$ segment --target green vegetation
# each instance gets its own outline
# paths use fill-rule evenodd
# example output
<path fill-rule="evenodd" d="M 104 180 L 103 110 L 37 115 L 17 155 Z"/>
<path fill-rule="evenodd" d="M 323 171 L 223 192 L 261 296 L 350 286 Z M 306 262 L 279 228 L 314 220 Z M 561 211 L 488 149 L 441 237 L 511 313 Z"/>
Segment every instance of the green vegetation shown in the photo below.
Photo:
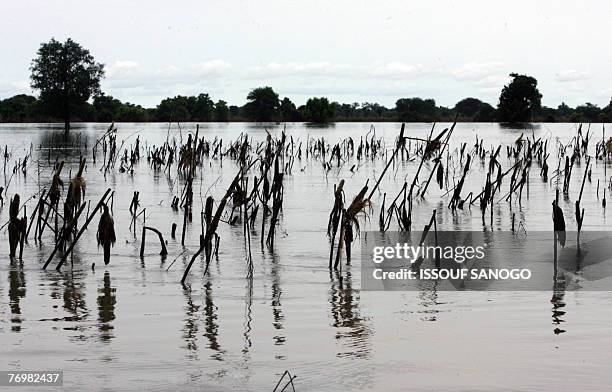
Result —
<path fill-rule="evenodd" d="M 403 98 L 396 101 L 396 111 L 399 121 L 406 122 L 434 122 L 438 117 L 438 108 L 436 107 L 435 100 L 431 99 L 411 98 Z"/>
<path fill-rule="evenodd" d="M 460 118 L 466 121 L 478 122 L 489 121 L 495 118 L 495 109 L 489 104 L 481 101 L 475 98 L 465 98 L 457 103 L 454 108 L 454 112 L 457 113 Z"/>
<path fill-rule="evenodd" d="M 286 122 L 293 122 L 302 120 L 300 114 L 295 105 L 288 97 L 284 97 L 280 104 L 280 117 L 281 121 Z"/>
<path fill-rule="evenodd" d="M 177 96 L 173 98 L 166 98 L 157 106 L 156 115 L 156 120 L 166 122 L 177 121 L 190 122 L 188 121 L 199 122 L 209 122 L 214 120 L 213 115 L 215 108 L 214 103 L 208 94 L 199 94 L 197 97 L 193 96 Z"/>
<path fill-rule="evenodd" d="M 541 107 L 541 101 L 542 95 L 537 88 L 537 80 L 532 77 L 513 73 L 509 75 L 513 78 L 509 84 L 503 87 L 500 95 L 498 109 L 498 118 L 501 122 L 516 123 L 532 121 L 536 113 Z"/>
<path fill-rule="evenodd" d="M 246 118 L 252 121 L 261 122 L 267 122 L 275 120 L 278 117 L 280 104 L 278 95 L 271 87 L 262 87 L 251 90 L 247 96 L 247 103 L 243 109 Z"/>
<path fill-rule="evenodd" d="M 325 123 L 329 122 L 334 119 L 335 111 L 335 107 L 337 104 L 329 102 L 327 98 L 321 97 L 319 98 L 315 97 L 309 99 L 306 104 L 302 111 L 302 115 L 304 120 L 308 122 L 315 123 Z"/>
<path fill-rule="evenodd" d="M 149 109 L 129 103 L 125 103 L 108 95 L 101 94 L 94 97 L 91 104 L 86 103 L 74 108 L 71 117 L 73 121 L 102 122 L 166 122 L 171 121 L 186 122 L 190 121 L 199 122 L 217 121 L 222 122 L 250 121 L 309 122 L 313 123 L 370 121 L 374 122 L 397 121 L 413 122 L 453 121 L 458 114 L 458 121 L 471 122 L 500 122 L 519 121 L 519 118 L 501 118 L 500 110 L 475 98 L 467 98 L 460 101 L 452 108 L 437 106 L 433 99 L 410 98 L 399 99 L 393 109 L 374 103 L 367 103 L 340 104 L 323 97 L 309 99 L 306 105 L 298 107 L 288 98 L 283 98 L 277 107 L 269 103 L 255 103 L 251 105 L 269 105 L 260 115 L 248 104 L 241 107 L 233 105 L 228 106 L 227 102 L 220 100 L 214 103 L 206 93 L 195 97 L 178 96 L 165 99 L 155 108 Z M 612 122 L 612 102 L 602 109 L 596 105 L 589 103 L 572 108 L 563 103 L 556 108 L 542 107 L 521 113 L 529 113 L 527 118 L 537 122 Z M 54 122 L 62 118 L 50 114 L 39 99 L 33 96 L 20 94 L 0 101 L 0 122 Z"/>
<path fill-rule="evenodd" d="M 93 56 L 85 49 L 69 38 L 63 43 L 52 39 L 47 43 L 42 43 L 37 53 L 37 57 L 32 61 L 31 72 L 31 87 L 40 92 L 39 100 L 44 111 L 63 119 L 65 126 L 65 132 L 69 131 L 72 113 L 84 109 L 82 108 L 92 96 L 100 94 L 100 81 L 104 76 L 104 65 L 95 62 Z"/>
<path fill-rule="evenodd" d="M 393 107 L 386 107 L 377 103 L 340 103 L 331 101 L 325 97 L 313 97 L 307 100 L 306 104 L 298 107 L 287 97 L 281 98 L 270 86 L 254 88 L 248 94 L 244 106 L 230 105 L 221 99 L 215 103 L 209 94 L 203 93 L 196 96 L 177 96 L 164 99 L 154 108 L 147 108 L 119 100 L 102 92 L 100 88 L 100 81 L 104 76 L 104 65 L 95 62 L 90 52 L 69 38 L 63 43 L 52 39 L 47 43 L 42 44 L 31 66 L 31 87 L 39 93 L 38 97 L 22 94 L 0 100 L 0 122 L 64 122 L 66 131 L 70 128 L 70 121 L 97 122 L 208 122 L 212 121 L 301 122 L 324 123 L 346 121 L 373 121 L 431 122 L 438 121 L 490 122 L 612 122 L 612 101 L 604 109 L 588 102 L 573 108 L 563 103 L 556 108 L 541 106 L 542 95 L 539 91 L 535 77 L 510 73 L 512 79 L 501 91 L 497 108 L 474 97 L 463 98 L 451 108 L 437 105 L 434 99 L 407 97 L 398 99 Z"/>
<path fill-rule="evenodd" d="M 215 104 L 214 111 L 215 115 L 214 117 L 216 122 L 225 122 L 229 121 L 229 114 L 230 112 L 226 102 L 222 100 L 220 100 Z"/>
<path fill-rule="evenodd" d="M 147 121 L 151 118 L 149 114 L 152 111 L 142 108 L 141 106 L 128 103 L 123 103 L 119 100 L 107 95 L 102 94 L 93 98 L 93 111 L 92 115 L 95 121 L 108 122 L 114 121 L 123 122 L 142 122 Z"/>
<path fill-rule="evenodd" d="M 35 97 L 22 94 L 20 94 L 0 101 L 0 120 L 3 122 L 27 122 L 38 121 L 41 117 L 40 103 Z"/>

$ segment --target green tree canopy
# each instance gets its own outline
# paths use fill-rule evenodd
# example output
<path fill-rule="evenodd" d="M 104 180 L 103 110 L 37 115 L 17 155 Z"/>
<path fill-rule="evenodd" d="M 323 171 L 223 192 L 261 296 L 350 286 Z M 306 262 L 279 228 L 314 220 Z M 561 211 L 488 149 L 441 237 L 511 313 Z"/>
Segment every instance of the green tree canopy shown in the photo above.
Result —
<path fill-rule="evenodd" d="M 541 106 L 541 100 L 542 96 L 537 87 L 537 80 L 530 76 L 515 74 L 517 73 L 511 73 L 512 81 L 502 89 L 499 99 L 498 110 L 498 115 L 501 122 L 515 123 L 522 122 L 528 122 L 532 120 L 533 116 Z"/>
<path fill-rule="evenodd" d="M 602 113 L 602 109 L 596 105 L 587 102 L 583 105 L 577 106 L 574 111 L 570 117 L 570 120 L 574 122 L 596 122 L 600 121 Z"/>
<path fill-rule="evenodd" d="M 121 122 L 142 122 L 149 121 L 150 117 L 147 109 L 145 109 L 139 105 L 135 105 L 128 102 L 124 103 L 108 95 L 101 94 L 101 95 L 94 97 L 93 106 L 95 113 L 95 119 L 99 122 L 110 122 L 114 121 Z"/>
<path fill-rule="evenodd" d="M 191 121 L 200 121 L 204 122 L 212 120 L 215 107 L 214 103 L 208 94 L 201 93 L 196 97 L 188 97 L 188 109 L 191 113 Z"/>
<path fill-rule="evenodd" d="M 346 120 L 355 120 L 359 115 L 359 111 L 360 107 L 359 103 L 355 102 L 351 104 L 344 103 L 339 105 L 336 109 L 336 113 L 339 118 Z"/>
<path fill-rule="evenodd" d="M 328 99 L 324 97 L 314 97 L 309 99 L 303 109 L 303 113 L 302 115 L 305 121 L 322 124 L 322 123 L 326 123 L 333 119 L 335 115 L 335 111 L 336 103 L 330 103 Z"/>
<path fill-rule="evenodd" d="M 0 101 L 0 121 L 5 122 L 23 122 L 35 120 L 37 114 L 38 104 L 36 97 L 23 94 L 20 94 Z"/>
<path fill-rule="evenodd" d="M 411 98 L 403 98 L 396 101 L 396 112 L 399 121 L 406 122 L 430 122 L 436 120 L 436 107 L 435 100 L 431 99 Z"/>
<path fill-rule="evenodd" d="M 179 95 L 172 98 L 167 98 L 161 101 L 157 108 L 157 121 L 172 121 L 187 122 L 191 121 L 198 122 L 207 122 L 212 120 L 215 105 L 208 94 L 203 93 L 196 96 L 183 96 Z"/>
<path fill-rule="evenodd" d="M 119 121 L 117 115 L 121 109 L 123 103 L 119 100 L 112 97 L 112 96 L 101 94 L 95 97 L 94 96 L 93 104 L 96 114 L 96 120 L 102 122 L 106 122 Z"/>
<path fill-rule="evenodd" d="M 604 122 L 612 122 L 612 99 L 611 99 L 608 105 L 602 109 L 601 117 L 601 121 Z"/>
<path fill-rule="evenodd" d="M 557 114 L 556 109 L 545 106 L 542 106 L 538 111 L 537 121 L 552 122 L 558 122 Z"/>
<path fill-rule="evenodd" d="M 387 108 L 377 103 L 364 102 L 360 105 L 359 114 L 360 112 L 360 117 L 365 118 L 382 118 L 387 114 L 388 110 Z"/>
<path fill-rule="evenodd" d="M 156 111 L 156 117 L 158 121 L 168 122 L 181 121 L 190 121 L 190 114 L 186 106 L 187 104 L 187 97 L 181 96 L 176 96 L 172 98 L 166 98 L 161 101 L 157 106 Z"/>
<path fill-rule="evenodd" d="M 290 122 L 299 121 L 300 117 L 300 114 L 295 105 L 288 97 L 284 97 L 280 104 L 280 117 L 283 122 Z"/>
<path fill-rule="evenodd" d="M 90 52 L 74 41 L 69 38 L 63 43 L 52 39 L 46 43 L 42 43 L 37 53 L 37 57 L 32 60 L 31 71 L 31 87 L 40 92 L 39 97 L 44 106 L 51 114 L 59 116 L 64 120 L 66 133 L 69 129 L 71 116 L 75 109 L 85 104 L 92 95 L 100 94 L 100 81 L 104 76 L 104 65 L 96 62 Z"/>
<path fill-rule="evenodd" d="M 491 105 L 476 98 L 465 98 L 457 103 L 454 108 L 455 112 L 459 115 L 461 120 L 478 122 L 489 121 L 493 121 L 495 109 Z"/>
<path fill-rule="evenodd" d="M 557 107 L 556 112 L 556 118 L 559 120 L 564 121 L 568 121 L 569 119 L 572 115 L 574 111 L 574 109 L 570 107 L 564 102 L 563 102 Z"/>
<path fill-rule="evenodd" d="M 230 105 L 229 108 L 229 113 L 230 115 L 233 119 L 240 118 L 241 108 L 238 106 L 234 105 Z"/>
<path fill-rule="evenodd" d="M 275 120 L 277 117 L 280 104 L 279 103 L 279 95 L 270 87 L 261 87 L 251 90 L 247 96 L 247 103 L 244 107 L 244 112 L 248 119 L 259 122 L 267 122 Z"/>
<path fill-rule="evenodd" d="M 215 121 L 220 122 L 227 122 L 229 119 L 229 109 L 227 105 L 227 102 L 223 100 L 219 100 L 215 105 L 214 111 L 215 115 Z"/>

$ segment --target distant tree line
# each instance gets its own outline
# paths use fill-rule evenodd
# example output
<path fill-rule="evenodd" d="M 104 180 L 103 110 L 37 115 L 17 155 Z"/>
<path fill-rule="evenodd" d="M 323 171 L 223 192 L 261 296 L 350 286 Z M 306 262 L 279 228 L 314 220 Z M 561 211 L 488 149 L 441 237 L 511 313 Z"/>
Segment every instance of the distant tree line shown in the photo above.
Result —
<path fill-rule="evenodd" d="M 127 102 L 123 102 L 108 95 L 102 94 L 94 97 L 91 103 L 87 102 L 72 108 L 72 121 L 97 122 L 231 122 L 246 121 L 309 122 L 315 123 L 368 121 L 377 122 L 395 121 L 414 122 L 453 121 L 457 115 L 458 121 L 471 122 L 519 122 L 523 121 L 544 122 L 612 122 L 612 101 L 604 108 L 588 103 L 573 108 L 563 103 L 556 108 L 542 106 L 533 110 L 526 119 L 512 118 L 517 112 L 500 110 L 476 98 L 466 98 L 460 101 L 451 108 L 436 105 L 435 99 L 403 98 L 397 100 L 395 107 L 389 108 L 376 103 L 342 103 L 332 102 L 324 97 L 314 97 L 309 99 L 306 104 L 298 107 L 288 98 L 278 99 L 278 95 L 269 87 L 255 89 L 248 95 L 252 97 L 244 106 L 229 105 L 223 100 L 213 101 L 207 93 L 196 96 L 179 96 L 164 99 L 154 108 L 147 108 Z M 49 113 L 39 99 L 33 96 L 21 94 L 0 101 L 0 122 L 49 122 L 62 121 L 61 117 Z M 257 98 L 253 93 L 274 96 Z"/>
<path fill-rule="evenodd" d="M 222 100 L 214 101 L 209 94 L 203 93 L 196 96 L 177 96 L 164 99 L 154 108 L 144 108 L 139 105 L 121 101 L 100 91 L 100 82 L 104 75 L 104 65 L 96 62 L 91 54 L 77 43 L 69 39 L 62 43 L 52 39 L 47 43 L 42 43 L 31 66 L 31 87 L 38 92 L 38 97 L 22 94 L 0 100 L 0 122 L 48 122 L 63 121 L 68 132 L 71 121 L 98 122 L 217 122 L 240 121 L 273 122 L 303 122 L 320 123 L 347 121 L 393 121 L 412 122 L 457 121 L 474 122 L 612 122 L 612 101 L 603 109 L 589 102 L 573 108 L 563 103 L 556 108 L 542 106 L 536 79 L 528 75 L 510 74 L 511 80 L 501 91 L 497 107 L 472 97 L 462 99 L 451 108 L 437 105 L 435 100 L 416 97 L 398 99 L 393 108 L 374 103 L 340 103 L 331 101 L 325 97 L 312 97 L 303 105 L 297 106 L 287 97 L 282 98 L 270 87 L 258 87 L 248 92 L 246 105 L 240 106 L 230 105 Z"/>

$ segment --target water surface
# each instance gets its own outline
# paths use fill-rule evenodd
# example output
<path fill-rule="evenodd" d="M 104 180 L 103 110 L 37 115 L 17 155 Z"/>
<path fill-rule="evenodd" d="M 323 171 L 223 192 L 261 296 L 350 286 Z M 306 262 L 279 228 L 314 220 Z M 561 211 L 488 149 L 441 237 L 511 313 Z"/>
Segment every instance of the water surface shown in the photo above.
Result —
<path fill-rule="evenodd" d="M 223 390 L 271 390 L 285 369 L 296 375 L 296 390 L 438 390 L 518 390 L 545 391 L 608 390 L 612 384 L 610 369 L 612 342 L 612 292 L 554 291 L 551 272 L 551 291 L 532 292 L 360 292 L 359 245 L 354 245 L 353 265 L 345 265 L 340 273 L 328 271 L 327 219 L 333 203 L 333 185 L 343 178 L 349 202 L 368 178 L 373 183 L 385 164 L 381 159 L 362 161 L 354 174 L 349 171 L 355 160 L 326 172 L 320 161 L 296 160 L 292 174 L 286 176 L 284 206 L 273 251 L 259 246 L 259 230 L 253 231 L 253 277 L 248 279 L 247 250 L 242 228 L 221 224 L 219 257 L 214 259 L 206 277 L 202 260 L 196 261 L 185 289 L 179 282 L 185 267 L 198 246 L 199 216 L 188 226 L 185 249 L 169 235 L 173 221 L 181 227 L 182 215 L 169 208 L 172 197 L 183 188 L 177 173 L 154 172 L 143 158 L 132 175 L 114 170 L 104 177 L 91 159 L 91 147 L 109 124 L 77 124 L 68 143 L 47 124 L 2 124 L 0 146 L 12 153 L 1 184 L 9 187 L 0 216 L 1 224 L 8 220 L 8 199 L 17 191 L 24 200 L 50 184 L 52 162 L 65 159 L 64 179 L 77 170 L 79 155 L 87 156 L 87 199 L 95 203 L 109 186 L 115 191 L 114 214 L 118 241 L 112 251 L 111 265 L 105 266 L 95 240 L 97 218 L 76 246 L 73 259 L 59 272 L 40 269 L 53 248 L 52 232 L 47 231 L 39 244 L 30 236 L 22 262 L 9 260 L 6 227 L 0 233 L 0 370 L 64 369 L 65 388 L 72 390 Z M 527 231 L 550 230 L 555 184 L 542 182 L 534 167 L 522 201 L 502 202 L 495 205 L 493 225 L 483 227 L 477 206 L 453 213 L 446 207 L 449 198 L 433 185 L 426 198 L 416 201 L 413 228 L 422 228 L 436 208 L 440 230 L 509 230 L 513 212 Z M 503 128 L 495 124 L 459 124 L 451 141 L 453 150 L 466 141 L 470 149 L 477 137 L 485 139 L 484 146 L 513 144 L 520 134 L 567 142 L 577 133 L 575 124 L 537 124 L 528 129 Z M 194 184 L 195 208 L 198 212 L 207 192 L 219 199 L 238 170 L 234 160 L 206 160 Z M 118 124 L 118 144 L 132 145 L 139 134 L 144 148 L 195 132 L 195 125 L 141 124 Z M 583 230 L 607 230 L 607 210 L 600 207 L 606 181 L 603 162 L 593 162 L 592 182 L 587 182 L 581 205 L 586 209 Z M 309 137 L 323 137 L 334 143 L 350 136 L 357 141 L 370 130 L 370 124 L 348 123 L 321 128 L 287 123 L 286 129 L 298 145 Z M 129 205 L 134 190 L 139 190 L 148 225 L 159 228 L 167 239 L 169 256 L 160 258 L 158 239 L 148 236 L 145 258 L 139 258 L 141 219 L 136 234 L 130 231 Z M 371 218 L 361 220 L 362 230 L 375 230 L 383 191 L 394 196 L 415 173 L 417 162 L 407 162 L 392 168 L 382 181 L 381 192 L 374 197 Z M 207 124 L 200 126 L 200 136 L 229 142 L 245 132 L 256 141 L 264 139 L 267 130 L 278 136 L 284 125 Z M 568 200 L 561 200 L 568 227 L 574 230 L 573 210 L 585 164 L 576 164 Z M 463 193 L 481 191 L 488 160 L 475 162 Z M 391 149 L 400 124 L 375 124 L 376 133 Z M 426 138 L 432 124 L 409 124 L 407 135 Z M 26 175 L 10 170 L 31 148 L 33 152 Z M 591 132 L 601 139 L 602 125 L 591 125 Z M 503 148 L 501 162 L 505 169 L 511 166 Z M 28 214 L 35 209 L 36 198 L 27 202 Z M 557 163 L 549 162 L 551 174 Z M 597 178 L 602 182 L 597 196 Z M 449 124 L 437 124 L 437 131 Z"/>

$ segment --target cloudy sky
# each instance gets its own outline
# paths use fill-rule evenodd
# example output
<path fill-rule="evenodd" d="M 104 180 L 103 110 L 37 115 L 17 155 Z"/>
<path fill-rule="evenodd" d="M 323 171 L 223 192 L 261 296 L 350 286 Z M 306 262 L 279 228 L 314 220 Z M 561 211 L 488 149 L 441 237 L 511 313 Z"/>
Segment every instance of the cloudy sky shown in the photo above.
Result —
<path fill-rule="evenodd" d="M 96 59 L 106 65 L 105 92 L 120 99 L 147 106 L 155 106 L 162 97 L 207 92 L 216 100 L 223 99 L 233 104 L 243 105 L 248 91 L 255 86 L 270 85 L 281 95 L 301 105 L 308 97 L 324 95 L 341 102 L 377 102 L 392 106 L 398 98 L 416 96 L 434 98 L 438 104 L 450 106 L 463 97 L 474 96 L 495 104 L 510 72 L 525 73 L 537 77 L 544 104 L 555 107 L 563 101 L 573 106 L 588 101 L 605 107 L 612 97 L 612 52 L 609 47 L 612 31 L 612 1 L 517 0 L 509 2 L 485 0 L 372 1 L 346 0 L 164 0 L 0 0 L 0 99 L 19 93 L 29 93 L 29 65 L 40 43 L 54 37 L 60 40 L 70 37 L 89 49 Z"/>

